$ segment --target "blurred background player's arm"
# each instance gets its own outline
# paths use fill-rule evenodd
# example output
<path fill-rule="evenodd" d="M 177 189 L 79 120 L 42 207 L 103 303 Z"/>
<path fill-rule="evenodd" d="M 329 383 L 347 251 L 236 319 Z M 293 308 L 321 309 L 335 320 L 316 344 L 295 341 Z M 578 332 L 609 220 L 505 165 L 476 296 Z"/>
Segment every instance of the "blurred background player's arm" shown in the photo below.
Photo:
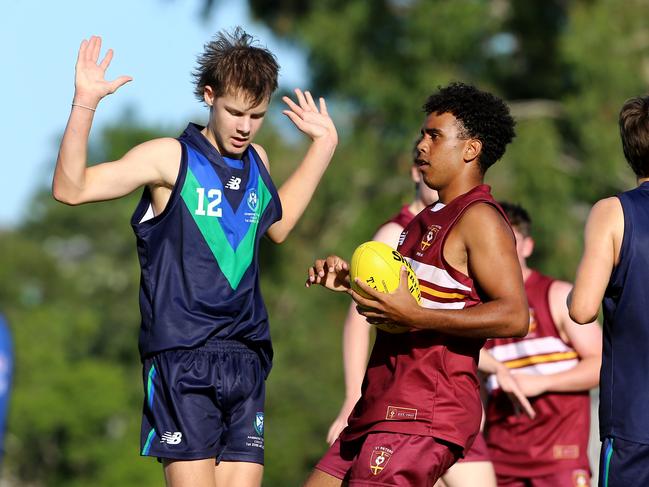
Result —
<path fill-rule="evenodd" d="M 361 395 L 361 387 L 366 367 L 370 340 L 370 326 L 365 318 L 356 311 L 356 306 L 353 302 L 349 308 L 343 327 L 343 361 L 345 388 L 345 399 L 338 415 L 330 427 L 327 436 L 327 443 L 332 444 L 347 425 L 347 419 Z M 395 249 L 403 227 L 393 222 L 388 222 L 377 231 L 372 240 L 384 242 Z"/>
<path fill-rule="evenodd" d="M 567 371 L 544 375 L 516 374 L 516 379 L 521 389 L 527 397 L 533 397 L 546 392 L 567 392 L 588 390 L 598 385 L 602 350 L 602 334 L 601 329 L 597 322 L 593 322 L 596 326 L 583 327 L 576 323 L 570 318 L 566 304 L 566 299 L 572 287 L 570 283 L 562 281 L 555 281 L 551 286 L 548 292 L 548 300 L 553 320 L 563 341 L 572 346 L 579 356 L 577 365 Z"/>
<path fill-rule="evenodd" d="M 597 317 L 604 294 L 614 267 L 618 262 L 622 239 L 624 231 L 624 216 L 620 201 L 616 196 L 598 201 L 592 208 L 585 227 L 584 252 L 577 271 L 574 288 L 568 297 L 568 305 L 570 316 L 577 323 L 584 324 L 593 322 Z"/>
<path fill-rule="evenodd" d="M 499 386 L 508 396 L 514 405 L 524 410 L 530 418 L 534 418 L 536 414 L 529 401 L 519 386 L 516 378 L 505 365 L 492 356 L 485 348 L 481 348 L 480 353 L 478 368 L 481 372 L 488 374 L 495 374 Z"/>

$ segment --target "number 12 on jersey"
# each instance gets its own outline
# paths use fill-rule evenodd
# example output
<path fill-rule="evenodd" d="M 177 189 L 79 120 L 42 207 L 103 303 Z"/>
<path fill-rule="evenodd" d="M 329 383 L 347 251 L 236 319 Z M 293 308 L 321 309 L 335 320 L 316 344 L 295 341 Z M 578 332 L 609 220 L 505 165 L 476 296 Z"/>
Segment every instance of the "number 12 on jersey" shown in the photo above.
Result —
<path fill-rule="evenodd" d="M 195 211 L 196 215 L 216 217 L 222 217 L 222 209 L 217 207 L 220 205 L 222 198 L 222 191 L 218 189 L 209 189 L 207 192 L 207 200 L 208 198 L 207 209 L 205 206 L 206 195 L 205 194 L 205 188 L 196 188 L 198 195 L 197 209 Z"/>

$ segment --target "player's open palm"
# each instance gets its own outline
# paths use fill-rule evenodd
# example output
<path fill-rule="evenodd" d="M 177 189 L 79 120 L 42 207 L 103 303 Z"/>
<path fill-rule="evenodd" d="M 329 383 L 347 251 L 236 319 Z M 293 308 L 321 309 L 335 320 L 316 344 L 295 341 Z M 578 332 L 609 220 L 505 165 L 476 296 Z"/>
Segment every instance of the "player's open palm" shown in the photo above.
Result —
<path fill-rule="evenodd" d="M 337 131 L 333 122 L 328 113 L 326 103 L 324 98 L 320 97 L 317 105 L 309 91 L 302 92 L 300 89 L 295 89 L 297 104 L 290 98 L 285 96 L 281 99 L 288 105 L 288 109 L 282 112 L 296 125 L 296 127 L 314 140 L 322 139 L 336 145 L 338 141 Z"/>
<path fill-rule="evenodd" d="M 99 63 L 99 56 L 101 49 L 101 38 L 97 36 L 93 36 L 88 40 L 83 40 L 80 47 L 76 66 L 75 85 L 75 100 L 87 104 L 94 103 L 93 107 L 105 96 L 111 94 L 124 84 L 132 80 L 130 76 L 121 76 L 111 81 L 106 80 L 105 75 L 113 56 L 113 52 L 110 48 L 106 53 L 103 59 Z"/>

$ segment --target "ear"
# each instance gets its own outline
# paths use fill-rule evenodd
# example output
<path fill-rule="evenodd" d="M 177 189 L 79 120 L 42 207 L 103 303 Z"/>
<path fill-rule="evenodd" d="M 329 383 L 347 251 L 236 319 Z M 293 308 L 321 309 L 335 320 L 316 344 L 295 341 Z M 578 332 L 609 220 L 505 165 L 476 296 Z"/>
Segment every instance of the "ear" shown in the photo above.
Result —
<path fill-rule="evenodd" d="M 464 152 L 464 159 L 466 163 L 471 162 L 478 158 L 481 152 L 482 148 L 482 142 L 478 139 L 467 139 Z"/>
<path fill-rule="evenodd" d="M 524 258 L 526 259 L 530 257 L 533 252 L 535 244 L 535 243 L 532 237 L 525 237 L 523 242 L 522 253 Z"/>
<path fill-rule="evenodd" d="M 412 181 L 417 184 L 421 182 L 421 174 L 417 167 L 418 166 L 412 165 L 410 171 Z"/>
<path fill-rule="evenodd" d="M 205 103 L 210 107 L 212 107 L 214 102 L 214 92 L 211 86 L 207 85 L 204 87 L 204 91 L 203 95 Z"/>

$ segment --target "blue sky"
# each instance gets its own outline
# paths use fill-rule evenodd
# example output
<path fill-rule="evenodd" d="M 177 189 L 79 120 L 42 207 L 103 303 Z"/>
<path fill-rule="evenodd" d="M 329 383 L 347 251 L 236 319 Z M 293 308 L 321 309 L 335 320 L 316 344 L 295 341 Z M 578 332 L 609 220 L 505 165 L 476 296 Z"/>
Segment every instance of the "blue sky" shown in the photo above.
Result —
<path fill-rule="evenodd" d="M 194 99 L 190 74 L 203 45 L 220 29 L 241 25 L 275 53 L 281 66 L 280 85 L 286 88 L 303 86 L 307 76 L 303 54 L 293 46 L 277 41 L 266 28 L 251 21 L 246 2 L 242 0 L 219 0 L 209 19 L 203 20 L 199 15 L 201 4 L 200 0 L 112 0 L 108 2 L 72 0 L 54 1 L 6 1 L 0 19 L 0 104 L 3 114 L 0 120 L 0 133 L 4 158 L 2 166 L 4 177 L 0 178 L 0 229 L 18 224 L 29 211 L 29 201 L 37 187 L 49 185 L 59 140 L 67 120 L 74 89 L 74 65 L 81 40 L 95 34 L 103 37 L 102 55 L 108 46 L 116 52 L 108 73 L 110 79 L 122 74 L 131 75 L 134 80 L 101 102 L 96 113 L 93 132 L 118 118 L 129 108 L 134 108 L 140 121 L 158 126 L 182 126 L 189 119 L 201 114 L 202 106 Z"/>

